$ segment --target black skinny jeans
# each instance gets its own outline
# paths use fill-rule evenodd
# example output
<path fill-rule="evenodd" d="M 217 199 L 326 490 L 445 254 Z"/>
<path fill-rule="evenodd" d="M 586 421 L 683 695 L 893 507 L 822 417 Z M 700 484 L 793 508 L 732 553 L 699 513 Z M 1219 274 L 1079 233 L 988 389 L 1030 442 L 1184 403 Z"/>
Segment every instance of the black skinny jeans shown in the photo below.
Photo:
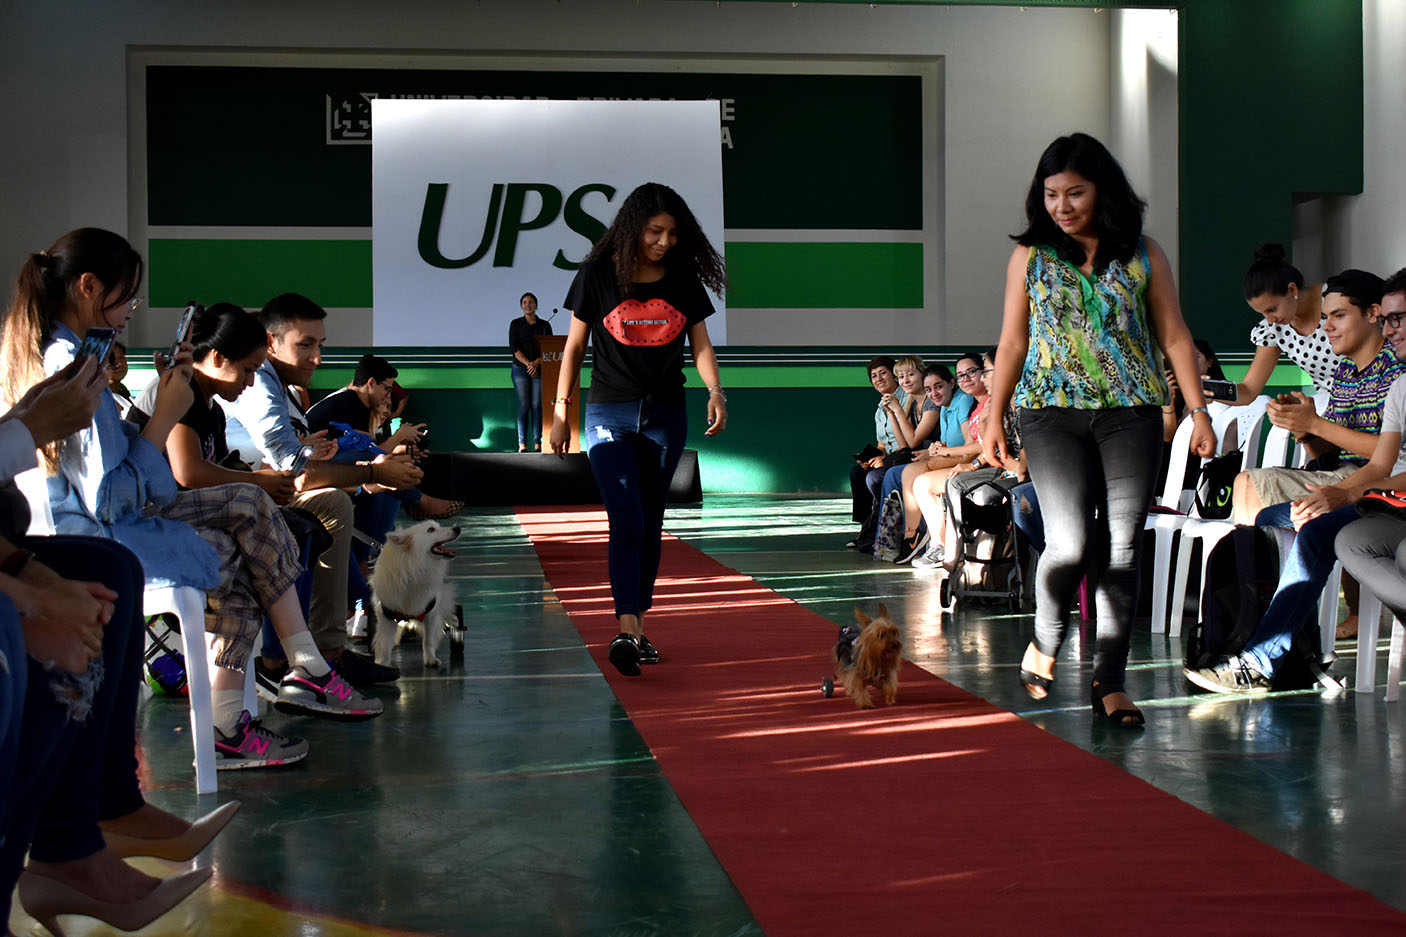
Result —
<path fill-rule="evenodd" d="M 135 726 L 144 638 L 141 615 L 145 577 L 136 556 L 116 542 L 88 537 L 56 536 L 21 539 L 20 544 L 35 553 L 39 560 L 65 578 L 100 582 L 118 594 L 113 615 L 105 630 L 102 648 L 104 676 L 85 721 L 70 721 L 66 708 L 53 699 L 46 671 L 29 659 L 27 694 L 12 793 L 0 848 L 0 907 L 6 912 L 27 851 L 37 861 L 60 862 L 86 858 L 105 847 L 97 821 L 122 816 L 140 808 L 144 802 L 137 780 Z"/>
<path fill-rule="evenodd" d="M 1041 653 L 1056 656 L 1067 634 L 1072 604 L 1081 578 L 1087 570 L 1095 587 L 1097 628 L 1094 681 L 1110 690 L 1122 690 L 1138 588 L 1142 532 L 1153 492 L 1162 443 L 1162 420 L 1157 406 L 1095 410 L 1054 407 L 1018 410 L 1021 438 L 1044 521 L 1047 541 L 1036 571 L 1035 645 Z"/>

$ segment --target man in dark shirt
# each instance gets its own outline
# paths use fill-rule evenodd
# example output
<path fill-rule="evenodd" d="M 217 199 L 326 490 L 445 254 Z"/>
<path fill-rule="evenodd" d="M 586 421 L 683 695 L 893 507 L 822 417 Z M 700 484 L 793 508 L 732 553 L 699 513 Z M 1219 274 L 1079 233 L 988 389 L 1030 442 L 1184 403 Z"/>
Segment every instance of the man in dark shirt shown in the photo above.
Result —
<path fill-rule="evenodd" d="M 387 360 L 367 353 L 359 361 L 350 384 L 317 402 L 307 412 L 308 425 L 314 431 L 329 429 L 332 423 L 338 423 L 373 437 L 373 414 L 388 412 L 391 389 L 398 372 Z M 388 494 L 404 504 L 408 513 L 417 519 L 449 517 L 458 512 L 464 504 L 424 494 L 413 487 Z M 424 424 L 407 424 L 376 445 L 382 450 L 390 452 L 400 445 L 414 446 L 420 439 Z M 395 507 L 387 505 L 387 517 L 393 524 Z"/>

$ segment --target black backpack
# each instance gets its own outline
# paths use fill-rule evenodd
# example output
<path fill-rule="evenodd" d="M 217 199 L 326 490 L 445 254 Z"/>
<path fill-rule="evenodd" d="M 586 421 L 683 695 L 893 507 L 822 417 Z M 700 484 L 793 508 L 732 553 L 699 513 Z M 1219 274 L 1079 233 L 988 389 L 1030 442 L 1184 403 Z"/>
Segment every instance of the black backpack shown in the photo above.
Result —
<path fill-rule="evenodd" d="M 1203 616 L 1188 632 L 1185 663 L 1191 670 L 1205 667 L 1219 657 L 1239 654 L 1250 641 L 1278 586 L 1282 558 L 1293 532 L 1275 527 L 1238 526 L 1210 550 L 1202 596 Z M 1295 629 L 1292 647 L 1277 669 L 1272 687 L 1277 690 L 1302 689 L 1319 685 L 1329 689 L 1343 686 L 1325 672 L 1329 663 L 1320 654 L 1320 634 L 1316 612 L 1308 615 Z"/>
<path fill-rule="evenodd" d="M 1239 450 L 1213 457 L 1201 467 L 1195 488 L 1195 504 L 1198 516 L 1211 519 L 1228 519 L 1232 513 L 1232 497 L 1234 480 L 1242 469 L 1243 455 Z"/>

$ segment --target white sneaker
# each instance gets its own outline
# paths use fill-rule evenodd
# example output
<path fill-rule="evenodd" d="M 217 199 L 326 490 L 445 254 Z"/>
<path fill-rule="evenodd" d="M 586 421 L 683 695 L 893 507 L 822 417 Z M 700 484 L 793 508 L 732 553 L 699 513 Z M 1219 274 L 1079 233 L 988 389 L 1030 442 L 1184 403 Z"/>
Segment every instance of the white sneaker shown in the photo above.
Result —
<path fill-rule="evenodd" d="M 942 566 L 944 562 L 944 553 L 943 546 L 939 543 L 934 543 L 923 554 L 912 559 L 911 566 L 915 568 L 924 569 L 936 568 Z"/>

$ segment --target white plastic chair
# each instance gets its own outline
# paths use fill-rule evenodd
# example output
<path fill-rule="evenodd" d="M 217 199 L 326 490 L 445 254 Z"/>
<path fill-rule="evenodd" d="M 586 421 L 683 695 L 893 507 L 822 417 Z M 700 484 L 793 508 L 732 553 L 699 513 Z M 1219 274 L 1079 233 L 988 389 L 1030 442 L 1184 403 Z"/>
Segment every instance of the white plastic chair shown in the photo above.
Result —
<path fill-rule="evenodd" d="M 1381 600 L 1364 587 L 1360 594 L 1356 679 L 1354 689 L 1360 693 L 1370 693 L 1374 690 L 1381 609 Z M 1402 678 L 1403 659 L 1406 655 L 1406 628 L 1400 618 L 1393 617 L 1385 697 L 1385 701 L 1394 703 L 1399 697 Z"/>
<path fill-rule="evenodd" d="M 1201 580 L 1204 584 L 1210 552 L 1214 545 L 1230 533 L 1235 525 L 1229 520 L 1201 518 L 1193 515 L 1187 518 L 1180 529 L 1180 539 L 1177 546 L 1175 571 L 1170 598 L 1172 611 L 1168 632 L 1173 637 L 1180 635 L 1190 566 L 1192 549 L 1198 541 L 1201 546 Z M 1261 448 L 1265 425 L 1264 414 L 1270 398 L 1262 395 L 1243 408 L 1244 413 L 1233 412 L 1223 415 L 1224 427 L 1234 421 L 1239 434 L 1242 457 L 1240 467 L 1242 471 L 1261 466 Z M 1198 601 L 1198 618 L 1204 612 Z"/>
<path fill-rule="evenodd" d="M 1167 592 L 1174 536 L 1187 519 L 1184 512 L 1189 508 L 1193 493 L 1184 489 L 1186 466 L 1190 457 L 1188 449 L 1190 436 L 1194 426 L 1193 420 L 1183 420 L 1177 429 L 1171 444 L 1169 465 L 1163 491 L 1156 501 L 1157 506 L 1182 513 L 1173 514 L 1149 513 L 1145 523 L 1145 529 L 1154 531 L 1154 568 L 1151 613 L 1151 632 L 1164 633 L 1167 627 Z"/>

